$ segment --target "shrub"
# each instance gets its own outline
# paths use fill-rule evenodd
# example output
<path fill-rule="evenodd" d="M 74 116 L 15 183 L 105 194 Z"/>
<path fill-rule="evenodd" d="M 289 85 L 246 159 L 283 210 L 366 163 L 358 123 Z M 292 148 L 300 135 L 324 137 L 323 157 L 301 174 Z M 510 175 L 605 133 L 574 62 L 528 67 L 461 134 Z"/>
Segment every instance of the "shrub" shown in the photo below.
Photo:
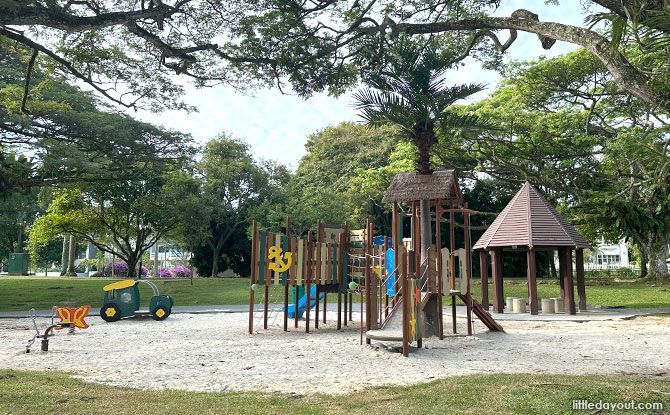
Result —
<path fill-rule="evenodd" d="M 168 278 L 172 277 L 172 274 L 169 268 L 164 267 L 159 269 L 156 275 L 157 278 Z"/>
<path fill-rule="evenodd" d="M 191 278 L 192 276 L 192 271 L 188 268 L 182 265 L 177 265 L 173 267 L 172 266 L 171 272 L 174 278 Z"/>
<path fill-rule="evenodd" d="M 589 279 L 598 279 L 602 280 L 617 279 L 634 279 L 639 278 L 639 274 L 630 268 L 626 267 L 619 268 L 611 269 L 589 270 L 585 272 L 585 277 Z"/>
<path fill-rule="evenodd" d="M 124 261 L 114 262 L 114 276 L 128 276 L 128 264 Z M 112 264 L 110 263 L 105 266 L 103 271 L 103 275 L 107 277 L 112 276 Z M 141 268 L 141 275 L 146 276 L 149 271 L 147 267 L 143 266 Z"/>

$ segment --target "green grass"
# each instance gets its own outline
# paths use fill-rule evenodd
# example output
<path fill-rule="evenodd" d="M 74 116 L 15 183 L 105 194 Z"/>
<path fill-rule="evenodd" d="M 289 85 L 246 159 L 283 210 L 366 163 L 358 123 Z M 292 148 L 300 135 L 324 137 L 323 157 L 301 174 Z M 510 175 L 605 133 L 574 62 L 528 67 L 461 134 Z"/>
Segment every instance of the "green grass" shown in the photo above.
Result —
<path fill-rule="evenodd" d="M 90 305 L 94 308 L 100 308 L 103 296 L 102 287 L 116 280 L 105 278 L 91 278 L 83 277 L 75 278 L 53 277 L 1 277 L 0 282 L 0 311 L 26 311 L 31 308 L 40 309 L 48 309 L 54 305 Z M 249 280 L 245 278 L 225 278 L 221 279 L 195 278 L 192 287 L 189 280 L 167 280 L 153 279 L 160 291 L 173 297 L 176 306 L 232 304 L 241 304 L 248 303 L 249 295 Z M 141 295 L 143 306 L 147 306 L 152 291 L 145 285 L 141 285 Z"/>
<path fill-rule="evenodd" d="M 586 294 L 587 304 L 605 306 L 621 306 L 631 308 L 647 308 L 670 307 L 670 284 L 654 283 L 642 281 L 628 281 L 620 282 L 596 280 L 586 281 Z M 528 294 L 526 279 L 509 279 L 504 279 L 504 297 L 514 297 L 527 298 Z M 543 280 L 538 280 L 538 298 L 560 297 L 560 287 L 557 281 Z M 481 283 L 473 278 L 472 294 L 477 300 L 481 300 Z M 493 301 L 493 284 L 489 280 L 489 302 Z M 577 292 L 575 286 L 575 301 L 577 301 Z"/>
<path fill-rule="evenodd" d="M 572 399 L 602 400 L 610 402 L 662 402 L 666 411 L 670 404 L 670 382 L 666 380 L 623 376 L 585 376 L 504 374 L 457 377 L 406 387 L 373 388 L 342 396 L 319 395 L 315 396 L 290 395 L 251 393 L 201 393 L 169 390 L 151 391 L 84 383 L 63 373 L 51 372 L 31 372 L 0 370 L 0 413 L 17 415 L 50 413 L 67 414 L 232 414 L 436 414 L 570 414 Z"/>
<path fill-rule="evenodd" d="M 103 294 L 102 287 L 114 280 L 105 278 L 23 277 L 6 277 L 0 277 L 0 311 L 26 311 L 31 308 L 47 309 L 54 305 L 76 305 L 89 304 L 96 308 L 100 306 Z M 191 286 L 189 280 L 153 280 L 158 286 L 161 292 L 173 296 L 176 306 L 238 304 L 247 304 L 249 297 L 249 280 L 245 278 L 226 278 L 222 279 L 196 278 Z M 621 306 L 635 308 L 645 308 L 670 307 L 670 284 L 662 284 L 637 281 L 631 282 L 615 282 L 587 281 L 586 293 L 588 304 L 606 306 Z M 526 280 L 506 278 L 504 282 L 504 295 L 524 298 L 527 294 Z M 559 297 L 560 293 L 559 285 L 553 281 L 541 280 L 538 286 L 538 294 L 540 298 Z M 271 291 L 270 302 L 283 302 L 283 293 L 279 287 L 273 287 Z M 476 299 L 480 300 L 481 286 L 475 278 L 473 282 L 472 291 Z M 143 285 L 141 289 L 143 303 L 149 299 L 150 289 Z M 489 283 L 489 301 L 492 301 L 492 284 Z M 354 302 L 359 302 L 359 295 L 353 295 Z M 257 293 L 256 303 L 261 301 Z"/>

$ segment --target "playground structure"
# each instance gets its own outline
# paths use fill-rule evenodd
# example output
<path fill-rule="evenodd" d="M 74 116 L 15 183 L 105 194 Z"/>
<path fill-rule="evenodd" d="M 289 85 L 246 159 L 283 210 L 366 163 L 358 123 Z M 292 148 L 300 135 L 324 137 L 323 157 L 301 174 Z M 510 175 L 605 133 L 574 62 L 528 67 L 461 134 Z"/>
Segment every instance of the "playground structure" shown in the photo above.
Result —
<path fill-rule="evenodd" d="M 41 342 L 41 351 L 46 352 L 49 350 L 49 338 L 55 336 L 55 331 L 61 330 L 67 328 L 69 334 L 74 334 L 75 329 L 87 329 L 89 326 L 85 319 L 91 307 L 87 305 L 74 308 L 52 306 L 51 323 L 41 334 L 38 328 L 36 320 L 35 309 L 30 309 L 30 314 L 36 334 L 27 342 L 25 353 L 30 353 L 32 345 L 39 339 Z M 54 322 L 56 317 L 61 321 Z"/>
<path fill-rule="evenodd" d="M 253 333 L 255 293 L 263 287 L 263 327 L 267 330 L 269 314 L 269 291 L 271 286 L 283 286 L 284 306 L 275 315 L 283 311 L 285 332 L 291 315 L 296 329 L 302 309 L 305 314 L 305 332 L 310 331 L 310 308 L 315 307 L 314 327 L 319 328 L 319 301 L 323 298 L 323 322 L 326 322 L 327 293 L 337 293 L 337 330 L 352 320 L 352 293 L 361 294 L 361 341 L 365 332 L 366 343 L 377 340 L 402 342 L 403 355 L 407 356 L 412 343 L 421 348 L 423 338 L 432 335 L 444 339 L 443 326 L 442 299 L 445 294 L 451 296 L 452 330 L 456 334 L 456 300 L 460 299 L 467 307 L 467 335 L 472 335 L 472 312 L 492 331 L 504 330 L 481 305 L 472 298 L 470 291 L 471 270 L 470 215 L 476 213 L 464 205 L 454 170 L 444 170 L 428 175 L 405 173 L 397 174 L 383 200 L 392 203 L 392 238 L 374 236 L 374 227 L 368 221 L 363 229 L 335 228 L 317 224 L 316 238 L 309 231 L 305 239 L 287 236 L 290 232 L 288 219 L 285 234 L 261 231 L 253 224 L 249 333 Z M 419 243 L 421 216 L 419 200 L 429 201 L 429 213 L 435 225 L 435 241 L 422 261 Z M 463 246 L 456 250 L 455 223 L 457 214 L 463 218 Z M 449 248 L 443 248 L 440 226 L 446 213 L 449 221 Z M 305 286 L 305 295 L 301 300 L 295 294 L 293 307 L 289 307 L 289 290 Z M 400 210 L 404 204 L 408 210 Z"/>
<path fill-rule="evenodd" d="M 146 280 L 140 280 L 128 279 L 109 284 L 103 287 L 104 295 L 103 304 L 100 310 L 100 315 L 103 320 L 107 322 L 115 322 L 122 318 L 133 317 L 139 315 L 151 315 L 153 319 L 158 321 L 166 319 L 171 313 L 173 302 L 172 298 L 167 295 L 161 295 L 157 287 L 153 282 Z M 148 285 L 151 288 L 153 295 L 150 300 L 148 309 L 140 309 L 140 296 L 139 285 L 140 283 Z"/>

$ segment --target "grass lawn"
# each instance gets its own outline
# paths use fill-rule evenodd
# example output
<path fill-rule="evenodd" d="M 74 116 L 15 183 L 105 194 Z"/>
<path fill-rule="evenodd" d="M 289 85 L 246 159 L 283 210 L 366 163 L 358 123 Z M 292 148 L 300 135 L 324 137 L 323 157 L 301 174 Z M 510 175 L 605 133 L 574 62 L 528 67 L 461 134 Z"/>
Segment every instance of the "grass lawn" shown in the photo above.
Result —
<path fill-rule="evenodd" d="M 103 295 L 102 288 L 114 279 L 81 277 L 75 278 L 53 277 L 12 277 L 2 276 L 0 280 L 0 311 L 26 311 L 31 308 L 47 309 L 54 305 L 76 305 L 89 304 L 96 308 L 100 306 Z M 249 282 L 247 278 L 228 278 L 220 279 L 200 278 L 193 280 L 193 287 L 188 280 L 171 280 L 153 279 L 162 293 L 172 295 L 177 306 L 202 305 L 248 304 Z M 587 281 L 587 304 L 614 306 L 637 307 L 670 307 L 670 284 L 653 284 L 646 282 L 617 282 Z M 504 295 L 524 298 L 527 294 L 527 285 L 524 279 L 504 279 Z M 557 297 L 561 294 L 559 285 L 552 281 L 542 280 L 538 286 L 538 294 L 540 298 Z M 283 302 L 283 295 L 279 288 L 274 287 L 270 297 L 272 302 Z M 141 285 L 142 303 L 149 301 L 151 291 L 147 286 Z M 481 285 L 474 278 L 472 291 L 476 299 L 480 299 Z M 492 284 L 489 284 L 489 300 L 492 301 Z M 354 301 L 359 302 L 359 295 L 354 295 Z M 257 295 L 256 302 L 260 301 L 261 296 Z"/>
<path fill-rule="evenodd" d="M 113 279 L 80 277 L 76 278 L 54 277 L 0 277 L 0 311 L 27 311 L 31 308 L 40 309 L 48 309 L 54 305 L 90 305 L 95 309 L 101 306 L 103 295 L 102 287 L 116 280 Z M 172 296 L 177 306 L 196 305 L 240 304 L 248 303 L 249 295 L 249 280 L 245 278 L 216 279 L 204 278 L 193 279 L 193 287 L 188 280 L 170 280 L 152 279 L 162 293 Z M 152 294 L 150 288 L 145 285 L 140 285 L 142 307 L 148 306 L 149 299 Z"/>
<path fill-rule="evenodd" d="M 670 284 L 653 283 L 642 281 L 626 281 L 620 282 L 597 280 L 590 281 L 586 280 L 586 294 L 587 304 L 606 306 L 622 306 L 632 308 L 645 308 L 670 307 Z M 525 279 L 513 279 L 509 278 L 503 280 L 504 297 L 513 297 L 528 298 L 527 283 Z M 538 280 L 538 298 L 560 297 L 560 288 L 558 281 L 548 280 Z M 473 278 L 472 294 L 477 300 L 481 300 L 481 283 Z M 489 302 L 493 301 L 493 284 L 489 280 Z M 578 300 L 575 284 L 575 301 Z"/>
<path fill-rule="evenodd" d="M 661 402 L 667 410 L 670 405 L 670 382 L 665 380 L 631 377 L 543 375 L 478 375 L 452 378 L 408 387 L 374 388 L 343 396 L 290 396 L 278 394 L 242 393 L 200 393 L 168 390 L 150 391 L 91 384 L 70 378 L 67 374 L 50 372 L 29 372 L 0 370 L 0 413 L 15 414 L 55 413 L 64 414 L 264 414 L 442 414 L 570 414 L 572 399 L 614 402 Z M 650 411 L 637 411 L 634 413 L 653 413 Z M 611 412 L 606 413 L 628 413 L 632 412 Z"/>

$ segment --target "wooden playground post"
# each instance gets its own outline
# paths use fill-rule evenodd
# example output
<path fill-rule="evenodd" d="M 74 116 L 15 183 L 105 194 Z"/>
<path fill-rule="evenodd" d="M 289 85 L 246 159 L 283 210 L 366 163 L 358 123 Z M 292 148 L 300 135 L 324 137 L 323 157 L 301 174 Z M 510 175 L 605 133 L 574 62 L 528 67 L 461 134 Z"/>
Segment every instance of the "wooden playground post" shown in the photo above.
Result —
<path fill-rule="evenodd" d="M 314 326 L 317 330 L 319 327 L 319 320 L 320 298 L 319 300 L 320 294 L 320 285 L 317 281 L 316 289 L 315 308 L 315 313 Z M 317 280 L 318 282 L 318 277 Z"/>
<path fill-rule="evenodd" d="M 452 330 L 453 334 L 457 334 L 456 319 L 456 301 L 455 296 L 451 293 L 455 288 L 455 227 L 454 220 L 455 222 L 454 204 L 451 200 L 450 205 L 449 219 L 450 227 L 450 291 L 452 314 Z"/>
<path fill-rule="evenodd" d="M 397 202 L 394 202 L 392 208 L 391 214 L 392 230 L 392 247 L 394 251 L 394 266 L 393 268 L 397 268 L 398 264 L 398 250 L 399 244 L 398 231 L 397 206 Z M 392 300 L 391 304 L 393 308 L 396 303 L 398 288 L 397 278 L 398 274 L 396 271 L 394 274 L 394 293 L 396 294 Z M 395 270 L 392 268 L 392 272 Z"/>
<path fill-rule="evenodd" d="M 365 323 L 365 331 L 371 330 L 372 321 L 372 314 L 374 310 L 370 307 L 371 303 L 371 285 L 370 264 L 369 255 L 370 255 L 368 243 L 369 235 L 365 235 L 369 232 L 369 220 L 366 220 L 365 230 L 363 239 L 364 253 L 364 262 L 365 266 L 364 271 L 365 297 L 365 305 L 366 303 L 365 312 L 366 316 Z M 370 344 L 371 340 L 366 337 L 366 344 Z"/>
<path fill-rule="evenodd" d="M 307 251 L 305 254 L 307 257 L 305 262 L 306 266 L 306 329 L 306 333 L 309 333 L 310 320 L 311 302 L 311 284 L 313 265 L 313 251 L 312 232 L 308 231 L 306 247 Z"/>
<path fill-rule="evenodd" d="M 384 304 L 384 318 L 388 317 L 389 297 L 386 288 L 387 280 L 389 276 L 387 272 L 385 272 L 387 267 L 386 258 L 386 252 L 388 249 L 388 245 L 386 235 L 383 235 L 384 241 L 382 252 L 382 256 L 383 260 L 382 265 L 382 275 L 384 276 L 382 279 L 384 286 L 384 295 L 385 299 Z"/>
<path fill-rule="evenodd" d="M 269 296 L 269 284 L 271 280 L 271 271 L 269 267 L 270 263 L 266 258 L 265 274 L 264 289 L 264 329 L 268 329 Z M 274 234 L 268 232 L 266 235 L 266 247 L 272 246 L 274 239 Z M 267 255 L 263 251 L 260 255 Z"/>
<path fill-rule="evenodd" d="M 468 208 L 468 202 L 464 203 L 465 212 L 463 213 L 464 223 L 464 241 L 466 256 L 466 264 L 467 272 L 465 273 L 466 281 L 467 302 L 466 306 L 467 328 L 468 335 L 472 335 L 473 330 L 472 323 L 472 306 L 471 283 L 472 266 L 470 232 L 470 214 Z"/>
<path fill-rule="evenodd" d="M 401 276 L 402 292 L 403 296 L 402 301 L 403 314 L 402 315 L 402 336 L 403 340 L 402 349 L 403 356 L 407 357 L 409 353 L 409 315 L 410 299 L 407 277 L 408 272 L 407 269 L 408 262 L 406 258 L 408 256 L 403 253 L 401 256 L 401 265 L 398 269 L 398 271 L 402 271 Z"/>
<path fill-rule="evenodd" d="M 253 220 L 252 225 L 252 247 L 251 258 L 250 287 L 250 294 L 249 317 L 249 326 L 248 328 L 249 334 L 253 334 L 253 321 L 254 305 L 255 301 L 254 297 L 255 295 L 253 287 L 257 280 L 256 270 L 257 252 L 257 243 L 258 245 L 257 237 L 258 239 L 257 230 L 257 224 L 255 220 Z M 156 249 L 156 258 L 158 257 L 158 253 Z"/>
<path fill-rule="evenodd" d="M 338 240 L 338 248 L 336 249 L 337 265 L 337 298 L 338 302 L 337 311 L 337 330 L 341 330 L 342 320 L 341 316 L 342 310 L 342 295 L 343 273 L 342 254 L 341 254 L 343 247 L 344 235 L 340 232 Z"/>
<path fill-rule="evenodd" d="M 435 216 L 436 224 L 436 260 L 437 268 L 436 279 L 438 302 L 438 336 L 439 340 L 444 340 L 443 324 L 444 326 L 443 317 L 443 286 L 442 263 L 442 258 L 441 251 L 442 247 L 441 234 L 441 216 L 442 218 L 441 204 L 441 200 L 436 200 Z"/>
<path fill-rule="evenodd" d="M 285 279 L 284 292 L 284 330 L 285 332 L 288 331 L 288 313 L 289 283 L 289 279 L 287 278 Z M 289 232 L 289 219 L 287 215 L 285 226 L 286 236 L 290 239 Z"/>

